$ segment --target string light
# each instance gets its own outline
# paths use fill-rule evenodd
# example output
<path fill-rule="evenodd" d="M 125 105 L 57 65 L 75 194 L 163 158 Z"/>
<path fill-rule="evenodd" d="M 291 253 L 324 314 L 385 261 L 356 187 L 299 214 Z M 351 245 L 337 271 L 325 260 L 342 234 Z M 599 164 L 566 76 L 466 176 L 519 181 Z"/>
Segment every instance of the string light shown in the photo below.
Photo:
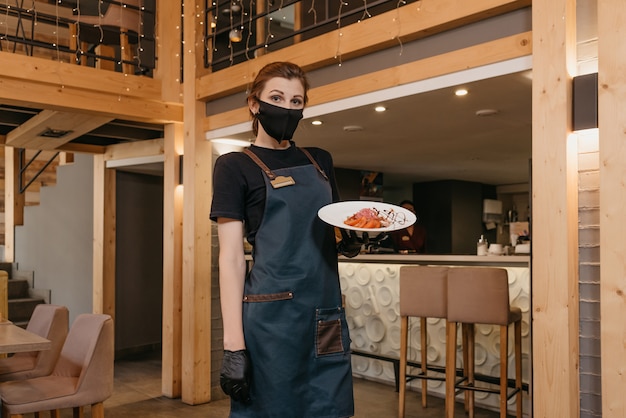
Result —
<path fill-rule="evenodd" d="M 358 22 L 361 22 L 362 19 L 363 21 L 366 17 L 370 17 L 371 19 L 371 15 L 368 10 L 367 5 L 367 0 L 363 0 L 364 6 L 364 12 L 360 19 L 359 18 Z"/>
<path fill-rule="evenodd" d="M 317 15 L 315 7 L 315 0 L 312 0 L 310 9 L 309 9 L 307 13 L 313 13 L 313 25 L 314 27 L 317 23 Z"/>
<path fill-rule="evenodd" d="M 5 0 L 5 10 L 6 12 L 5 17 L 5 21 L 3 22 L 5 31 L 4 32 L 4 36 L 2 36 L 2 39 L 6 41 L 6 49 L 9 50 L 8 31 L 8 25 L 9 13 L 10 5 L 8 4 L 8 0 Z"/>
<path fill-rule="evenodd" d="M 341 39 L 343 35 L 341 31 L 341 14 L 343 6 L 349 4 L 341 0 L 339 5 L 337 24 L 339 32 L 338 37 L 337 51 L 335 56 L 336 57 L 334 58 L 339 60 L 338 66 L 342 67 L 342 58 L 340 50 L 341 44 Z"/>
<path fill-rule="evenodd" d="M 59 11 L 58 7 L 61 0 L 59 0 L 59 1 L 55 3 L 55 9 L 56 21 L 55 19 L 56 25 L 55 35 L 56 37 L 56 41 L 54 45 L 56 47 L 57 57 L 57 61 L 60 61 L 59 40 Z"/>
<path fill-rule="evenodd" d="M 142 40 L 145 36 L 144 31 L 144 22 L 145 4 L 142 2 L 140 2 L 140 7 L 138 31 L 137 45 L 136 60 L 136 66 L 140 73 L 143 72 L 141 63 L 142 63 L 141 59 L 142 53 L 144 50 L 142 44 Z"/>
<path fill-rule="evenodd" d="M 267 51 L 269 44 L 269 40 L 274 37 L 271 31 L 271 24 L 272 18 L 268 13 L 267 26 L 267 33 L 266 38 L 264 43 L 264 47 Z M 269 13 L 271 6 L 270 0 L 267 0 L 266 7 L 266 11 Z"/>
<path fill-rule="evenodd" d="M 75 60 L 76 64 L 80 64 L 83 54 L 80 38 L 80 24 L 77 23 L 75 26 L 76 28 L 76 34 L 72 36 L 74 36 L 76 40 L 76 45 Z M 80 1 L 78 1 L 76 6 L 73 10 L 77 15 L 77 22 L 80 22 L 81 16 Z"/>
<path fill-rule="evenodd" d="M 406 0 L 398 0 L 396 7 L 396 16 L 393 21 L 397 21 L 397 34 L 395 38 L 398 40 L 400 47 L 400 51 L 399 55 L 401 56 L 403 51 L 403 44 L 400 36 L 401 34 L 400 8 L 401 6 L 406 4 Z"/>
<path fill-rule="evenodd" d="M 246 41 L 245 53 L 246 57 L 248 60 L 250 59 L 249 54 L 250 40 L 251 42 L 253 32 L 252 27 L 253 18 L 249 18 L 248 21 L 248 33 Z M 249 3 L 249 10 L 251 15 L 252 13 L 252 9 L 254 2 L 254 0 L 250 0 Z M 248 12 L 243 11 L 247 14 L 245 15 L 248 16 Z M 242 16 L 242 20 L 243 22 L 243 18 Z"/>

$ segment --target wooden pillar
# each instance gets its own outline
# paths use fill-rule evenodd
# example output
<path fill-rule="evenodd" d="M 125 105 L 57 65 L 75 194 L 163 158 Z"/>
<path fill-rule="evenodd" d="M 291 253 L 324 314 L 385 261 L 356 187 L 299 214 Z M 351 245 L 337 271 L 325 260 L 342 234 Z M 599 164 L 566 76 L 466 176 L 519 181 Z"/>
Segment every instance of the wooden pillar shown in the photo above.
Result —
<path fill-rule="evenodd" d="M 626 359 L 624 345 L 626 338 L 626 284 L 624 260 L 626 260 L 626 244 L 623 239 L 626 234 L 626 190 L 624 182 L 626 178 L 626 147 L 626 133 L 624 129 L 626 118 L 623 111 L 626 100 L 626 83 L 624 79 L 624 67 L 626 63 L 626 46 L 624 30 L 626 23 L 626 4 L 621 0 L 603 0 L 597 2 L 598 12 L 598 39 L 599 115 L 600 203 L 600 251 L 601 351 L 602 397 L 602 415 L 608 417 L 626 417 L 626 402 L 624 402 L 624 389 L 626 385 Z"/>
<path fill-rule="evenodd" d="M 182 233 L 183 187 L 179 183 L 179 155 L 184 154 L 184 136 L 183 123 L 165 125 L 164 142 L 165 163 L 164 168 L 164 249 L 163 260 L 164 264 L 163 289 L 162 362 L 162 395 L 172 398 L 181 397 L 182 371 Z M 181 102 L 182 98 L 180 45 L 182 38 L 180 27 L 181 23 L 181 5 L 180 1 L 157 0 L 157 28 L 160 28 L 157 46 L 157 65 L 154 72 L 154 78 L 161 81 L 163 100 L 169 102 Z"/>
<path fill-rule="evenodd" d="M 115 231 L 116 221 L 116 193 L 115 170 L 106 168 L 105 158 L 103 154 L 94 155 L 94 217 L 93 234 L 94 238 L 93 245 L 93 312 L 108 314 L 115 318 L 115 273 L 116 235 Z"/>
<path fill-rule="evenodd" d="M 134 64 L 124 61 L 133 61 L 133 53 L 126 28 L 120 28 L 120 55 L 122 63 L 121 65 L 123 74 L 129 74 L 134 75 L 136 66 Z"/>
<path fill-rule="evenodd" d="M 576 0 L 534 0 L 532 7 L 533 29 L 533 90 L 532 195 L 533 220 L 532 231 L 532 304 L 533 366 L 532 391 L 534 416 L 540 418 L 562 417 L 575 418 L 579 416 L 579 349 L 578 244 L 577 153 L 575 136 L 571 135 L 572 91 L 572 77 L 575 73 L 576 49 L 575 29 L 576 21 Z"/>
<path fill-rule="evenodd" d="M 202 52 L 201 27 L 203 3 L 199 0 L 187 0 L 184 4 L 184 32 L 185 48 L 183 57 L 184 61 L 184 150 L 185 154 L 184 169 L 183 226 L 183 285 L 182 298 L 183 302 L 182 355 L 182 401 L 193 405 L 207 402 L 211 400 L 211 275 L 211 223 L 209 216 L 212 192 L 212 163 L 211 144 L 205 139 L 202 127 L 202 119 L 205 113 L 204 103 L 196 101 L 196 71 Z"/>
<path fill-rule="evenodd" d="M 182 351 L 182 262 L 183 186 L 179 182 L 180 162 L 183 146 L 183 124 L 171 124 L 165 126 L 164 150 L 165 154 L 164 173 L 164 196 L 163 285 L 163 314 L 162 337 L 162 395 L 172 398 L 181 397 Z"/>
<path fill-rule="evenodd" d="M 25 195 L 19 191 L 18 179 L 19 173 L 19 151 L 13 147 L 7 147 L 3 147 L 5 163 L 5 192 L 5 217 L 4 221 L 5 227 L 5 261 L 10 262 L 15 261 L 15 225 L 23 225 L 23 219 L 25 200 Z"/>

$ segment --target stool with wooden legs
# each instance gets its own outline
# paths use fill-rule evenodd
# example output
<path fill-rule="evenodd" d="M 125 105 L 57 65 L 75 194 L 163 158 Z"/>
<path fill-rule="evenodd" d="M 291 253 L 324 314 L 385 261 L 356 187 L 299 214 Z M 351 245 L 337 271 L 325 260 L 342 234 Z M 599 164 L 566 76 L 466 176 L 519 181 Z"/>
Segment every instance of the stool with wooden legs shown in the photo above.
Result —
<path fill-rule="evenodd" d="M 516 418 L 522 418 L 522 378 L 521 349 L 521 309 L 514 307 L 510 307 L 508 278 L 506 269 L 485 267 L 459 267 L 449 269 L 448 278 L 446 360 L 446 410 L 447 418 L 453 418 L 456 391 L 466 391 L 466 405 L 470 418 L 474 417 L 474 391 L 499 393 L 500 418 L 505 418 L 507 414 L 507 400 L 516 396 Z M 475 381 L 474 370 L 474 324 L 491 324 L 500 326 L 500 366 L 499 387 L 478 386 Z M 514 324 L 515 386 L 509 392 L 508 383 L 508 330 L 510 324 Z M 457 323 L 462 323 L 463 355 L 464 362 L 460 381 L 456 377 L 456 353 Z"/>
<path fill-rule="evenodd" d="M 427 361 L 427 318 L 445 318 L 447 311 L 447 278 L 448 268 L 435 266 L 402 266 L 400 270 L 400 302 L 401 336 L 399 375 L 399 418 L 403 418 L 405 414 L 406 380 L 421 379 L 422 406 L 427 407 L 428 380 L 445 380 L 445 376 L 441 374 L 437 375 L 429 372 Z M 407 374 L 407 358 L 409 317 L 420 317 L 421 358 L 421 372 L 415 375 Z"/>

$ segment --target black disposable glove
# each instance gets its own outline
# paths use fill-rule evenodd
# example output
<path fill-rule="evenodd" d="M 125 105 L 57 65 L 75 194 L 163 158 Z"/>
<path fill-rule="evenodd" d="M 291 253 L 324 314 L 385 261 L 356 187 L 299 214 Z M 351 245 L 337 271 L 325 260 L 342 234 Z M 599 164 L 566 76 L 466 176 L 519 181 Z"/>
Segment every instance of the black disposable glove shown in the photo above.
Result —
<path fill-rule="evenodd" d="M 220 376 L 220 384 L 223 391 L 235 401 L 247 404 L 251 401 L 249 392 L 250 378 L 250 363 L 247 350 L 243 350 L 233 351 L 225 350 L 223 358 L 222 368 Z"/>
<path fill-rule="evenodd" d="M 352 258 L 359 254 L 361 249 L 363 245 L 365 245 L 369 242 L 369 238 L 367 232 L 363 232 L 361 239 L 357 236 L 356 232 L 351 229 L 349 233 L 344 229 L 340 228 L 342 239 L 338 244 L 337 251 L 346 257 Z"/>

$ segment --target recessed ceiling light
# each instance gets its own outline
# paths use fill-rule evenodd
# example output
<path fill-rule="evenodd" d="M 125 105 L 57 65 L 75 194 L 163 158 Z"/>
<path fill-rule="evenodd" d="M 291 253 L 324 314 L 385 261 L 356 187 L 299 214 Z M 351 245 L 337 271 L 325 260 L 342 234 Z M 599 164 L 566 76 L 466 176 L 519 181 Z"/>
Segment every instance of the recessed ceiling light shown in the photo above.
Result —
<path fill-rule="evenodd" d="M 314 120 L 310 123 L 313 125 L 318 126 L 323 124 L 324 123 L 320 120 Z"/>
<path fill-rule="evenodd" d="M 467 89 L 462 88 L 455 90 L 455 95 L 458 96 L 463 96 L 468 94 L 468 93 Z"/>
<path fill-rule="evenodd" d="M 376 112 L 382 112 L 386 111 L 386 107 L 382 106 L 376 106 L 375 109 Z"/>

